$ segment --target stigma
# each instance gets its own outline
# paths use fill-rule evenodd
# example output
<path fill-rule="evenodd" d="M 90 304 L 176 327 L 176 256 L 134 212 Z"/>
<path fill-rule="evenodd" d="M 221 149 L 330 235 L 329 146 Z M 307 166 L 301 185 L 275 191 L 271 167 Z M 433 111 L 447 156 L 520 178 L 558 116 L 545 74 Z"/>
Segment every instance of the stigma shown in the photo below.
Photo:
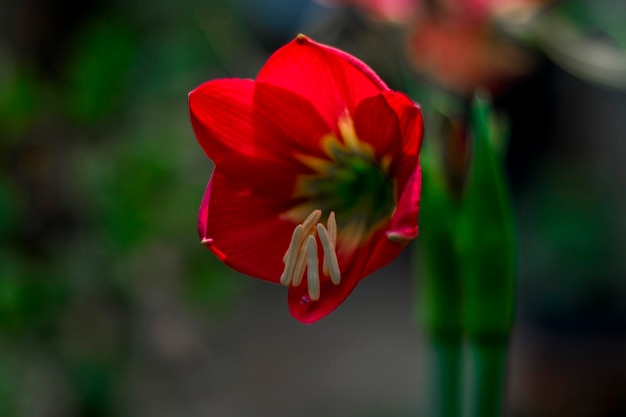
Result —
<path fill-rule="evenodd" d="M 337 225 L 334 212 L 331 211 L 328 217 L 326 226 L 319 222 L 322 215 L 321 210 L 317 209 L 312 211 L 306 219 L 295 227 L 287 250 L 283 258 L 284 270 L 280 278 L 281 285 L 298 287 L 302 282 L 306 273 L 309 298 L 314 301 L 319 300 L 320 296 L 321 280 L 328 277 L 334 285 L 339 285 L 342 280 L 335 248 L 337 237 Z M 318 246 L 321 246 L 323 256 L 320 275 L 320 267 Z"/>

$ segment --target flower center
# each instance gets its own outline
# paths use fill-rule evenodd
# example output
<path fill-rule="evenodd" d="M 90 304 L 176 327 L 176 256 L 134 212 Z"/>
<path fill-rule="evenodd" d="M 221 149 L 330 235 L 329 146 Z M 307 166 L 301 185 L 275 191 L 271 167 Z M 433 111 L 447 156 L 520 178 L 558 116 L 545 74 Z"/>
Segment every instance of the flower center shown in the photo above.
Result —
<path fill-rule="evenodd" d="M 367 240 L 382 223 L 391 217 L 396 206 L 396 186 L 390 175 L 391 156 L 387 155 L 378 161 L 373 148 L 370 144 L 360 141 L 356 134 L 351 118 L 346 114 L 339 121 L 338 125 L 341 139 L 331 132 L 321 139 L 321 146 L 328 158 L 320 158 L 303 155 L 296 156 L 300 161 L 313 170 L 313 174 L 300 176 L 296 182 L 294 198 L 306 198 L 304 202 L 286 214 L 292 219 L 302 219 L 304 215 L 318 208 L 326 212 L 333 211 L 337 213 L 337 222 L 341 230 L 340 238 L 341 250 L 351 251 Z"/>
<path fill-rule="evenodd" d="M 314 301 L 319 300 L 320 294 L 320 287 L 319 264 L 317 236 L 321 244 L 324 257 L 323 261 L 322 272 L 325 276 L 329 276 L 334 285 L 338 285 L 342 279 L 335 250 L 337 227 L 334 211 L 329 214 L 327 223 L 328 229 L 319 221 L 322 214 L 321 210 L 316 209 L 300 224 L 295 228 L 288 248 L 283 258 L 285 267 L 280 279 L 281 284 L 287 286 L 291 285 L 296 287 L 301 284 L 306 269 L 309 298 Z"/>

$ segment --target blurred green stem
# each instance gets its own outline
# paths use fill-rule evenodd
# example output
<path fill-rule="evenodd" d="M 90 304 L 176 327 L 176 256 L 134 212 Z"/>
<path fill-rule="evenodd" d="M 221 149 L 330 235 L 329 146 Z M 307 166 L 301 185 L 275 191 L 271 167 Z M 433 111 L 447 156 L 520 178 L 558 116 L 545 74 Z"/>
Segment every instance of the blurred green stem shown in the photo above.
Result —
<path fill-rule="evenodd" d="M 427 378 L 424 382 L 425 397 L 424 412 L 427 417 L 461 417 L 461 381 L 463 345 L 462 294 L 461 266 L 456 253 L 455 231 L 458 225 L 459 193 L 451 192 L 444 167 L 446 147 L 442 142 L 432 141 L 425 144 L 421 154 L 421 160 L 423 172 L 423 197 L 420 205 L 420 242 L 418 246 L 418 257 L 421 271 L 418 286 L 420 324 L 424 332 L 424 367 Z"/>
<path fill-rule="evenodd" d="M 453 335 L 431 335 L 426 342 L 426 357 L 428 361 L 428 380 L 425 385 L 429 391 L 426 400 L 425 415 L 436 417 L 461 417 L 461 379 L 462 339 L 460 333 Z"/>
<path fill-rule="evenodd" d="M 470 340 L 468 348 L 471 365 L 470 373 L 472 382 L 468 387 L 468 395 L 467 408 L 464 415 L 468 417 L 501 417 L 503 406 L 506 361 L 508 344 L 506 337 L 478 337 Z"/>
<path fill-rule="evenodd" d="M 431 417 L 461 417 L 461 392 L 462 346 L 463 341 L 461 309 L 461 282 L 459 266 L 455 258 L 450 256 L 454 251 L 454 242 L 451 231 L 456 227 L 456 205 L 445 193 L 441 193 L 443 188 L 433 185 L 437 178 L 427 155 L 424 164 L 424 180 L 427 198 L 423 199 L 421 217 L 434 221 L 423 221 L 421 231 L 423 240 L 419 246 L 419 255 L 422 272 L 419 282 L 419 295 L 420 321 L 425 335 L 423 347 L 425 360 L 423 364 L 427 374 L 424 385 L 426 393 L 425 400 L 425 415 Z"/>
<path fill-rule="evenodd" d="M 505 362 L 509 335 L 514 316 L 516 250 L 512 204 L 502 164 L 495 152 L 493 143 L 500 133 L 496 128 L 488 99 L 476 98 L 470 110 L 470 128 L 473 138 L 473 157 L 469 168 L 458 226 L 458 247 L 462 267 L 463 295 L 462 313 L 464 330 L 468 338 L 471 378 L 467 387 L 468 396 L 466 417 L 500 417 L 502 412 Z"/>

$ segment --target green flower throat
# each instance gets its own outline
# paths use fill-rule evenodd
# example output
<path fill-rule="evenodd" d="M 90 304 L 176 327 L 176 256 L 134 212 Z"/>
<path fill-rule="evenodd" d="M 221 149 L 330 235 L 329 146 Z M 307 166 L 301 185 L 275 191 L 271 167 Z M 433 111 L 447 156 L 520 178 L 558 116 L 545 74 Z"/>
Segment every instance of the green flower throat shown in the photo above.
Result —
<path fill-rule="evenodd" d="M 386 156 L 377 161 L 372 145 L 358 140 L 351 119 L 345 117 L 340 121 L 339 128 L 343 142 L 334 134 L 325 135 L 320 142 L 328 159 L 300 155 L 298 159 L 313 170 L 313 174 L 300 176 L 297 180 L 294 194 L 294 198 L 306 198 L 305 202 L 289 212 L 290 216 L 300 222 L 314 209 L 321 209 L 323 213 L 335 212 L 339 233 L 338 240 L 350 249 L 354 249 L 369 238 L 378 227 L 391 217 L 396 207 L 396 185 L 390 174 L 391 156 Z"/>

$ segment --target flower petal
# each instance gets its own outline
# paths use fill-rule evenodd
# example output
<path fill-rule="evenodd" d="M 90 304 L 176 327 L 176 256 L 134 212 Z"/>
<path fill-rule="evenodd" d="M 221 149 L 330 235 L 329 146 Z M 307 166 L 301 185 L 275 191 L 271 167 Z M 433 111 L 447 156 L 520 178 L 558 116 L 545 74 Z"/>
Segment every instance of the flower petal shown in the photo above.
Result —
<path fill-rule="evenodd" d="M 337 308 L 350 294 L 364 276 L 362 272 L 365 265 L 365 258 L 368 254 L 367 248 L 363 248 L 364 250 L 357 251 L 351 260 L 340 259 L 340 269 L 342 269 L 342 275 L 340 285 L 334 285 L 328 276 L 321 279 L 320 299 L 316 301 L 311 300 L 308 293 L 307 285 L 303 283 L 296 287 L 290 286 L 288 296 L 288 303 L 290 312 L 293 317 L 302 322 L 307 324 L 311 324 L 321 319 Z"/>
<path fill-rule="evenodd" d="M 395 111 L 399 119 L 402 139 L 401 151 L 396 152 L 391 169 L 395 178 L 398 178 L 398 192 L 402 194 L 408 179 L 413 175 L 419 160 L 419 154 L 422 142 L 424 130 L 423 117 L 420 107 L 404 94 L 390 91 L 383 94 L 388 103 Z"/>
<path fill-rule="evenodd" d="M 421 110 L 419 106 L 403 93 L 389 91 L 383 93 L 388 105 L 393 108 L 399 120 L 402 138 L 402 153 L 411 156 L 417 156 L 420 151 L 424 128 L 423 123 L 423 118 Z"/>
<path fill-rule="evenodd" d="M 319 143 L 320 138 L 331 130 L 311 104 L 301 97 L 291 92 L 271 85 L 256 83 L 250 80 L 230 79 L 222 79 L 204 83 L 189 94 L 189 102 L 192 124 L 198 140 L 209 158 L 222 168 L 256 175 L 255 170 L 260 166 L 270 166 L 291 169 L 298 163 L 293 157 L 295 151 L 315 155 L 322 155 Z"/>
<path fill-rule="evenodd" d="M 215 253 L 221 261 L 240 272 L 254 277 L 278 283 L 283 269 L 282 257 L 288 246 L 294 226 L 293 222 L 281 218 L 276 214 L 288 210 L 290 200 L 284 196 L 265 195 L 253 192 L 247 181 L 241 181 L 222 174 L 218 166 L 210 179 L 199 212 L 198 227 L 202 243 Z M 284 188 L 285 184 L 277 184 L 277 190 Z"/>
<path fill-rule="evenodd" d="M 190 106 L 196 134 L 205 151 L 217 164 L 207 188 L 199 213 L 198 225 L 201 241 L 225 263 L 240 272 L 258 278 L 278 282 L 283 267 L 282 256 L 288 246 L 294 223 L 280 216 L 302 202 L 293 197 L 296 178 L 301 174 L 310 173 L 310 169 L 293 157 L 299 153 L 322 157 L 320 138 L 330 130 L 313 107 L 300 96 L 275 86 L 238 80 L 219 80 L 205 84 L 190 94 Z"/>
<path fill-rule="evenodd" d="M 396 210 L 393 216 L 388 230 L 386 233 L 388 239 L 394 242 L 404 243 L 408 243 L 418 235 L 418 218 L 422 178 L 421 167 L 418 165 L 407 183 L 399 199 Z"/>
<path fill-rule="evenodd" d="M 296 93 L 310 101 L 318 110 L 328 125 L 333 126 L 346 109 L 352 113 L 359 102 L 363 99 L 389 89 L 381 79 L 363 62 L 343 52 L 331 47 L 317 43 L 303 35 L 299 35 L 296 39 L 278 50 L 270 57 L 257 76 L 257 81 L 279 86 Z"/>
<path fill-rule="evenodd" d="M 363 259 L 365 265 L 362 273 L 366 276 L 383 267 L 397 257 L 400 253 L 418 234 L 418 222 L 419 206 L 421 186 L 421 169 L 418 165 L 410 178 L 399 200 L 396 211 L 392 217 L 390 224 L 387 231 L 376 237 L 373 241 L 374 246 L 369 256 Z"/>
<path fill-rule="evenodd" d="M 334 285 L 327 276 L 321 283 L 320 299 L 316 301 L 310 300 L 308 293 L 307 286 L 303 284 L 297 287 L 289 287 L 288 301 L 290 312 L 294 318 L 304 323 L 311 324 L 323 318 L 337 308 L 352 292 L 360 281 L 373 272 L 388 264 L 395 259 L 406 246 L 409 241 L 392 241 L 387 238 L 385 228 L 375 233 L 369 243 L 361 247 L 348 258 L 341 258 L 339 261 L 342 274 L 340 285 Z M 398 226 L 409 226 L 411 216 L 404 215 L 396 220 Z M 401 220 L 410 220 L 407 224 Z M 417 210 L 412 218 L 416 218 Z"/>
<path fill-rule="evenodd" d="M 252 134 L 253 126 L 252 104 L 254 89 L 254 81 L 237 79 L 220 79 L 204 83 L 189 93 L 189 99 L 190 117 L 195 134 L 200 144 L 209 158 L 217 164 L 239 154 L 243 157 L 251 157 L 260 156 L 263 152 L 263 148 L 256 143 Z M 264 157 L 273 158 L 271 152 Z"/>
<path fill-rule="evenodd" d="M 360 102 L 357 107 L 354 114 L 354 124 L 357 136 L 363 141 L 372 145 L 375 150 L 377 159 L 380 160 L 383 156 L 388 155 L 395 157 L 395 153 L 402 150 L 402 143 L 403 139 L 400 128 L 398 116 L 394 110 L 388 103 L 383 94 L 367 98 Z"/>

